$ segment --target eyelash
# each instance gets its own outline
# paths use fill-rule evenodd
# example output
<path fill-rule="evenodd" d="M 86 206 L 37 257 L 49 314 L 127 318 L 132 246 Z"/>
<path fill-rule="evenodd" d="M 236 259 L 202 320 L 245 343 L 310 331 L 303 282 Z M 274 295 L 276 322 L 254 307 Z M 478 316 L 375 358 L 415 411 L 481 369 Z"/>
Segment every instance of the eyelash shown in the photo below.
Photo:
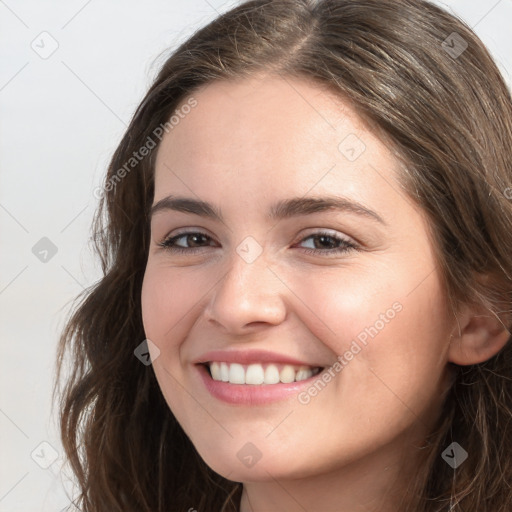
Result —
<path fill-rule="evenodd" d="M 328 256 L 332 256 L 349 252 L 353 250 L 359 250 L 355 244 L 343 238 L 335 236 L 326 232 L 319 232 L 308 235 L 301 240 L 301 242 L 310 238 L 321 237 L 326 237 L 341 243 L 343 245 L 337 248 L 324 250 L 320 249 L 301 249 L 307 254 L 312 254 L 317 255 L 320 253 L 327 253 Z M 211 240 L 211 237 L 201 232 L 184 232 L 175 236 L 168 238 L 157 244 L 159 246 L 170 252 L 179 253 L 195 253 L 205 248 L 201 247 L 186 248 L 175 246 L 175 242 L 181 238 L 193 235 L 198 235 L 203 236 Z"/>

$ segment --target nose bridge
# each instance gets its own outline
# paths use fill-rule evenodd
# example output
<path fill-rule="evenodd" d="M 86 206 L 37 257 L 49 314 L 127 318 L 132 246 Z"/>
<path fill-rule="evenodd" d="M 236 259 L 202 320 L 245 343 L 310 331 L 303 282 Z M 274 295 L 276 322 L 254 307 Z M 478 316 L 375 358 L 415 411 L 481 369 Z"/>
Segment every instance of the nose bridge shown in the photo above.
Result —
<path fill-rule="evenodd" d="M 281 296 L 283 285 L 269 267 L 267 258 L 261 246 L 257 247 L 254 240 L 246 239 L 234 250 L 229 259 L 224 276 L 215 288 L 214 292 L 208 306 L 208 317 L 214 320 L 228 329 L 233 330 L 241 329 L 248 324 L 255 322 L 261 322 L 275 324 L 281 322 L 285 315 L 285 306 Z"/>

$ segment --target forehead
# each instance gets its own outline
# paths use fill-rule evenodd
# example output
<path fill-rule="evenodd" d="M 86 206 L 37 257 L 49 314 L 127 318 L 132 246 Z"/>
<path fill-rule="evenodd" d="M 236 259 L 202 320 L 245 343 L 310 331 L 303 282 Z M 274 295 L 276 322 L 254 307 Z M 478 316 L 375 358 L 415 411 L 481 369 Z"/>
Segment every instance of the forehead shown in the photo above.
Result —
<path fill-rule="evenodd" d="M 239 142 L 249 143 L 270 142 L 278 137 L 278 142 L 290 143 L 299 136 L 316 136 L 327 142 L 326 137 L 331 134 L 334 143 L 338 137 L 333 132 L 343 134 L 345 130 L 358 131 L 366 131 L 361 120 L 348 103 L 320 84 L 304 79 L 277 77 L 256 77 L 245 79 L 216 81 L 203 86 L 192 94 L 198 105 L 186 115 L 182 115 L 179 124 L 180 130 L 174 128 L 167 138 L 173 140 L 176 145 L 186 142 L 192 134 L 195 142 L 201 142 L 203 146 L 213 146 L 220 138 L 232 146 Z M 177 107 L 178 112 L 188 98 Z"/>
<path fill-rule="evenodd" d="M 243 174 L 247 185 L 251 186 L 251 177 L 256 176 L 262 181 L 268 180 L 278 186 L 293 183 L 298 184 L 297 194 L 320 181 L 328 188 L 341 179 L 347 185 L 365 178 L 362 167 L 375 164 L 384 171 L 392 170 L 397 163 L 386 147 L 366 126 L 349 104 L 323 86 L 311 81 L 287 77 L 257 77 L 233 81 L 217 81 L 206 85 L 191 95 L 197 102 L 164 137 L 158 151 L 156 166 L 156 187 L 179 180 L 175 174 L 185 173 L 199 188 L 205 179 L 219 183 Z"/>

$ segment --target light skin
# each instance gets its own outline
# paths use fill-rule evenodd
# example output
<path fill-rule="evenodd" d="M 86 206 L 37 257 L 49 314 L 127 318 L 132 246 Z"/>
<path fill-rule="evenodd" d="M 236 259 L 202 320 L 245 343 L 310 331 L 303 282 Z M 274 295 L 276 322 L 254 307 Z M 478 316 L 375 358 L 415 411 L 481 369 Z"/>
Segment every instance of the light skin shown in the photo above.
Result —
<path fill-rule="evenodd" d="M 398 187 L 396 160 L 389 149 L 343 100 L 311 81 L 260 75 L 249 79 L 211 83 L 194 93 L 198 105 L 163 138 L 156 158 L 154 205 L 171 194 L 209 202 L 222 212 L 224 222 L 194 214 L 161 209 L 151 217 L 151 242 L 142 292 L 142 311 L 146 336 L 161 350 L 152 365 L 168 405 L 206 463 L 218 473 L 231 480 L 244 483 L 240 512 L 292 511 L 380 512 L 395 511 L 419 457 L 419 449 L 439 414 L 442 394 L 451 385 L 451 363 L 470 364 L 490 358 L 503 346 L 508 336 L 493 318 L 476 308 L 463 307 L 456 319 L 447 304 L 428 234 L 426 217 Z M 402 307 L 364 346 L 332 380 L 305 405 L 295 395 L 273 404 L 252 406 L 227 404 L 212 397 L 198 377 L 192 362 L 209 350 L 264 349 L 328 367 L 349 349 L 353 341 L 397 303 Z M 274 203 L 294 197 L 309 197 L 342 196 L 377 213 L 383 222 L 352 211 L 333 210 L 275 220 L 265 217 Z M 174 253 L 157 244 L 182 232 L 203 233 L 206 237 L 180 237 L 175 244 L 183 248 L 200 247 L 197 253 Z M 235 249 L 250 235 L 263 250 L 250 264 Z M 236 454 L 248 441 L 256 446 L 262 458 L 250 468 L 243 464 Z M 345 239 L 358 247 L 335 255 L 332 248 L 343 246 L 335 238 Z M 350 147 L 362 148 L 354 135 L 366 146 L 355 160 Z M 323 242 L 316 234 L 326 231 L 333 237 Z M 317 249 L 317 254 L 306 254 L 306 249 Z"/>

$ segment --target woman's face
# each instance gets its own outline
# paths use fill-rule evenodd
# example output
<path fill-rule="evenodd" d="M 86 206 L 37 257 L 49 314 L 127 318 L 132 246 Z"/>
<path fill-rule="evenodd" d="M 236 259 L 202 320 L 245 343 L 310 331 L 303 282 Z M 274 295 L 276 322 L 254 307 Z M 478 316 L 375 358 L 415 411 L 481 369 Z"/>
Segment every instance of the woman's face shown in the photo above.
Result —
<path fill-rule="evenodd" d="M 344 101 L 307 80 L 268 78 L 212 83 L 193 95 L 198 105 L 182 110 L 181 120 L 163 137 L 156 160 L 154 209 L 151 224 L 151 243 L 142 292 L 143 325 L 152 350 L 154 371 L 169 407 L 207 464 L 225 477 L 237 481 L 306 477 L 340 469 L 352 462 L 380 454 L 390 462 L 407 440 L 421 440 L 438 411 L 441 393 L 448 383 L 447 352 L 452 325 L 422 213 L 405 195 L 397 182 L 397 162 L 387 147 L 369 131 Z M 170 201 L 186 198 L 190 203 Z"/>

